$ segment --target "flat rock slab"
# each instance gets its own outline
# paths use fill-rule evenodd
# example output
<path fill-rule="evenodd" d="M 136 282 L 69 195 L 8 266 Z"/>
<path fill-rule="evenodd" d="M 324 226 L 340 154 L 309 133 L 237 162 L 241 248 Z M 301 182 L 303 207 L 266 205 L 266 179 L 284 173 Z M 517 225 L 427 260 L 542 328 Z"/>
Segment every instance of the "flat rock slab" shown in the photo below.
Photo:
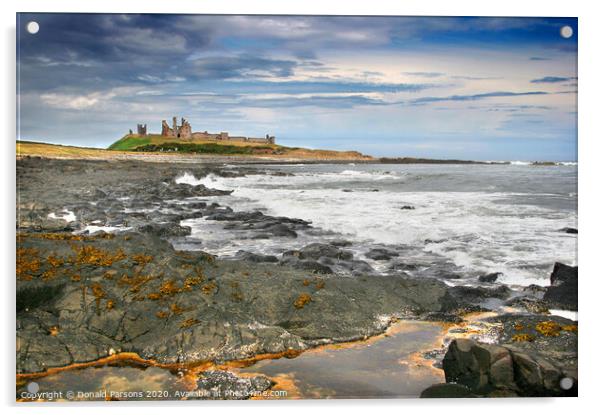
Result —
<path fill-rule="evenodd" d="M 400 276 L 360 277 L 321 276 L 279 264 L 250 262 L 246 260 L 218 260 L 203 252 L 176 252 L 167 241 L 150 234 L 128 232 L 115 235 L 107 234 L 80 236 L 67 233 L 22 233 L 18 235 L 17 323 L 17 369 L 18 373 L 39 372 L 48 368 L 95 360 L 120 352 L 135 352 L 143 358 L 163 363 L 174 363 L 247 359 L 262 354 L 281 354 L 300 351 L 319 344 L 360 339 L 380 333 L 386 328 L 392 317 L 451 311 L 456 305 L 443 283 L 428 279 L 412 279 Z"/>

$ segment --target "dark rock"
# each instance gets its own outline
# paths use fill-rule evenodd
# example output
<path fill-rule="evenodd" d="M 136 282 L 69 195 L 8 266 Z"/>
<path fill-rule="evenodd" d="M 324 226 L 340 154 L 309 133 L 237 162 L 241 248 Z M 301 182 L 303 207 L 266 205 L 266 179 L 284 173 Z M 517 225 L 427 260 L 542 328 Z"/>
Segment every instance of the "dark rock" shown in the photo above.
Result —
<path fill-rule="evenodd" d="M 186 236 L 191 234 L 191 227 L 187 226 L 182 226 L 178 224 L 174 223 L 149 223 L 138 228 L 138 231 L 161 237 L 177 237 Z"/>
<path fill-rule="evenodd" d="M 93 195 L 95 199 L 103 199 L 107 197 L 107 194 L 101 190 L 97 188 L 96 188 Z"/>
<path fill-rule="evenodd" d="M 577 234 L 578 232 L 578 230 L 576 228 L 566 227 L 561 229 L 558 231 L 570 234 Z"/>
<path fill-rule="evenodd" d="M 352 242 L 347 240 L 339 239 L 335 239 L 337 240 L 333 240 L 329 241 L 329 244 L 334 246 L 337 247 L 347 247 L 352 245 Z"/>
<path fill-rule="evenodd" d="M 501 285 L 494 288 L 482 287 L 460 286 L 450 287 L 450 293 L 457 298 L 460 302 L 467 303 L 476 303 L 481 302 L 489 298 L 505 299 L 510 295 L 511 291 L 507 286 Z"/>
<path fill-rule="evenodd" d="M 374 270 L 367 262 L 359 260 L 354 260 L 346 261 L 342 260 L 335 263 L 339 267 L 345 270 L 349 271 L 354 275 L 366 275 L 373 274 Z"/>
<path fill-rule="evenodd" d="M 264 229 L 265 232 L 269 232 L 271 234 L 275 236 L 288 237 L 295 238 L 297 237 L 297 233 L 293 230 L 283 224 L 276 224 Z"/>
<path fill-rule="evenodd" d="M 576 311 L 578 307 L 578 267 L 573 267 L 565 265 L 561 263 L 555 263 L 550 279 L 551 285 L 547 288 L 543 298 L 553 307 L 558 307 L 563 309 L 574 310 Z"/>
<path fill-rule="evenodd" d="M 365 254 L 366 257 L 378 261 L 385 260 L 389 260 L 395 257 L 399 257 L 400 253 L 384 248 L 374 248 Z"/>
<path fill-rule="evenodd" d="M 514 371 L 512 358 L 509 350 L 503 347 L 489 344 L 478 343 L 468 339 L 455 339 L 450 344 L 442 363 L 445 374 L 446 382 L 458 383 L 466 386 L 475 394 L 486 394 L 495 389 L 505 389 L 514 390 L 518 389 L 514 381 Z"/>
<path fill-rule="evenodd" d="M 313 260 L 299 260 L 297 257 L 287 257 L 283 257 L 283 259 L 279 262 L 284 265 L 290 266 L 296 269 L 308 271 L 315 273 L 326 274 L 332 274 L 333 270 L 329 266 L 325 265 Z"/>
<path fill-rule="evenodd" d="M 478 277 L 478 281 L 481 282 L 491 283 L 495 282 L 498 278 L 499 277 L 503 275 L 501 272 L 494 272 L 496 273 L 485 274 L 487 275 L 482 275 Z"/>
<path fill-rule="evenodd" d="M 257 254 L 241 250 L 236 253 L 236 258 L 239 259 L 251 262 L 257 262 L 255 263 L 264 262 L 277 263 L 279 259 L 275 256 L 271 255 L 267 255 Z"/>
<path fill-rule="evenodd" d="M 283 254 L 283 256 L 292 256 L 301 259 L 309 259 L 318 260 L 321 258 L 329 258 L 339 260 L 353 260 L 353 253 L 340 249 L 334 245 L 321 243 L 312 243 L 297 251 L 288 251 Z"/>
<path fill-rule="evenodd" d="M 518 307 L 523 308 L 530 312 L 540 314 L 544 313 L 548 313 L 548 304 L 544 301 L 537 298 L 522 296 L 524 297 L 516 297 L 511 299 L 506 302 L 506 305 L 512 307 Z"/>
<path fill-rule="evenodd" d="M 413 206 L 408 205 L 404 205 L 399 208 L 399 209 L 404 210 L 415 210 L 415 207 Z"/>
<path fill-rule="evenodd" d="M 396 262 L 390 266 L 391 271 L 392 270 L 399 271 L 411 271 L 415 270 L 419 268 L 419 265 L 415 264 L 411 264 L 399 262 Z"/>
<path fill-rule="evenodd" d="M 477 396 L 467 387 L 461 384 L 450 383 L 434 384 L 421 392 L 420 398 L 476 398 Z"/>
<path fill-rule="evenodd" d="M 542 297 L 545 292 L 548 288 L 539 285 L 533 284 L 523 288 L 523 291 L 532 295 L 539 296 L 537 297 Z"/>
<path fill-rule="evenodd" d="M 254 396 L 261 396 L 261 393 L 272 387 L 273 383 L 266 377 L 261 375 L 252 377 L 239 377 L 229 372 L 220 370 L 206 371 L 201 373 L 201 378 L 197 381 L 198 391 L 201 396 L 199 399 L 236 400 L 248 399 Z"/>

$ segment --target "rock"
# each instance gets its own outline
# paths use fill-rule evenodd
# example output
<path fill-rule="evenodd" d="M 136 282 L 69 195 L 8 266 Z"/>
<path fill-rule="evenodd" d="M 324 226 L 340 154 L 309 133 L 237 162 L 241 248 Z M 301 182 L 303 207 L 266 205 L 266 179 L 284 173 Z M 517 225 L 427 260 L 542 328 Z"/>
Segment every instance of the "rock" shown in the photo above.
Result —
<path fill-rule="evenodd" d="M 437 321 L 453 323 L 460 323 L 464 320 L 459 315 L 455 313 L 443 312 L 431 312 L 423 316 L 422 319 L 428 321 Z"/>
<path fill-rule="evenodd" d="M 545 292 L 547 288 L 539 285 L 533 284 L 523 288 L 523 291 L 532 295 L 538 296 L 539 298 L 543 297 L 543 295 Z"/>
<path fill-rule="evenodd" d="M 400 253 L 384 248 L 374 248 L 369 251 L 369 252 L 365 254 L 366 257 L 377 261 L 385 260 L 389 260 L 395 257 L 399 257 Z"/>
<path fill-rule="evenodd" d="M 500 346 L 480 343 L 467 339 L 456 339 L 451 342 L 442 363 L 445 374 L 446 382 L 458 383 L 466 386 L 475 394 L 486 394 L 495 389 L 503 389 L 516 390 L 517 387 L 514 382 L 514 374 L 511 355 L 508 350 Z"/>
<path fill-rule="evenodd" d="M 478 277 L 478 281 L 481 282 L 491 283 L 495 282 L 498 278 L 499 277 L 503 275 L 501 272 L 494 272 L 496 273 L 491 273 L 484 275 L 482 275 Z"/>
<path fill-rule="evenodd" d="M 561 263 L 555 263 L 550 279 L 551 284 L 547 289 L 543 297 L 551 306 L 550 308 L 559 307 L 557 308 L 572 310 L 576 311 L 578 307 L 578 268 L 565 265 Z"/>
<path fill-rule="evenodd" d="M 511 291 L 507 286 L 501 285 L 494 288 L 463 286 L 450 287 L 450 293 L 457 298 L 460 302 L 465 303 L 472 304 L 481 302 L 489 298 L 505 299 L 510 295 Z"/>
<path fill-rule="evenodd" d="M 313 243 L 306 246 L 299 251 L 298 256 L 301 259 L 312 259 L 317 260 L 324 257 L 340 260 L 353 260 L 353 254 L 349 251 L 342 250 L 335 246 L 330 244 L 318 243 Z"/>
<path fill-rule="evenodd" d="M 182 226 L 178 224 L 174 223 L 149 223 L 138 228 L 138 231 L 161 237 L 177 237 L 186 236 L 191 234 L 191 227 L 187 226 Z"/>
<path fill-rule="evenodd" d="M 284 224 L 276 224 L 264 229 L 264 231 L 276 236 L 295 238 L 297 237 L 297 233 Z"/>
<path fill-rule="evenodd" d="M 576 228 L 566 227 L 561 229 L 558 231 L 570 234 L 577 234 L 578 232 L 578 230 Z"/>
<path fill-rule="evenodd" d="M 284 258 L 279 262 L 284 265 L 290 266 L 296 269 L 308 271 L 315 273 L 326 274 L 332 274 L 333 270 L 329 266 L 325 265 L 313 260 L 300 260 L 296 257 L 282 257 Z"/>
<path fill-rule="evenodd" d="M 505 303 L 507 306 L 524 308 L 526 310 L 533 313 L 542 314 L 548 314 L 549 311 L 547 303 L 537 298 L 522 296 L 524 297 L 516 297 L 509 300 Z"/>
<path fill-rule="evenodd" d="M 329 241 L 329 244 L 334 246 L 337 247 L 347 247 L 352 245 L 352 242 L 347 240 L 341 239 L 337 239 Z"/>
<path fill-rule="evenodd" d="M 415 207 L 413 206 L 408 205 L 404 205 L 399 208 L 399 209 L 404 210 L 415 210 Z"/>
<path fill-rule="evenodd" d="M 251 262 L 266 262 L 277 263 L 279 259 L 275 256 L 271 255 L 265 255 L 257 254 L 241 250 L 236 253 L 236 258 L 239 259 Z"/>
<path fill-rule="evenodd" d="M 469 388 L 461 384 L 449 383 L 443 383 L 437 384 L 431 386 L 426 389 L 420 394 L 420 398 L 476 398 L 477 396 L 471 392 Z"/>
<path fill-rule="evenodd" d="M 273 383 L 266 377 L 261 375 L 250 377 L 239 377 L 229 372 L 220 370 L 206 371 L 201 373 L 201 378 L 197 381 L 198 391 L 201 396 L 199 399 L 236 400 L 248 399 L 254 396 L 261 396 L 261 393 L 272 387 Z"/>
<path fill-rule="evenodd" d="M 443 360 L 443 368 L 445 372 L 446 381 L 461 384 L 468 388 L 470 392 L 480 396 L 572 396 L 576 395 L 576 389 L 567 391 L 560 388 L 560 381 L 565 375 L 562 369 L 537 353 L 527 353 L 515 347 L 486 344 L 467 339 L 457 339 L 452 341 Z"/>

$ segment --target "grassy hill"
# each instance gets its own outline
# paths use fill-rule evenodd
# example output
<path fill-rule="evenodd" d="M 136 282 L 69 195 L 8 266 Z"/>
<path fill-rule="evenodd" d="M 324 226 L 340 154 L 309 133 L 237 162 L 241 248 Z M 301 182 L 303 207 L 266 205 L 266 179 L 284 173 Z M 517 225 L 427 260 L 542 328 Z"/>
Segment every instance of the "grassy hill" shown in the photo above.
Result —
<path fill-rule="evenodd" d="M 197 139 L 185 140 L 157 135 L 140 136 L 136 135 L 127 135 L 108 147 L 108 150 L 153 153 L 174 153 L 220 155 L 238 155 L 304 158 L 309 159 L 343 159 L 370 160 L 373 158 L 354 151 L 315 150 L 283 146 L 276 144 L 231 141 L 201 140 Z"/>
<path fill-rule="evenodd" d="M 220 157 L 226 158 L 231 157 L 239 159 L 271 160 L 330 161 L 369 161 L 374 159 L 355 151 L 312 150 L 308 149 L 287 147 L 273 144 L 234 142 L 222 143 L 214 141 L 172 141 L 165 137 L 155 136 L 140 137 L 136 136 L 125 136 L 110 146 L 109 149 L 91 148 L 26 141 L 17 141 L 16 149 L 17 157 L 33 156 L 40 157 L 70 159 L 142 159 L 150 161 L 164 161 L 175 160 L 180 156 L 189 158 L 196 156 L 214 159 Z"/>
<path fill-rule="evenodd" d="M 196 139 L 188 140 L 184 140 L 172 137 L 166 137 L 154 134 L 145 136 L 131 135 L 126 135 L 122 138 L 109 146 L 108 150 L 135 151 L 141 151 L 142 146 L 151 148 L 156 147 L 157 149 L 164 145 L 167 146 L 175 144 L 180 144 L 185 145 L 188 150 L 193 149 L 189 144 L 200 145 L 209 144 L 226 148 L 231 147 L 247 147 L 252 148 L 259 147 L 275 149 L 286 148 L 275 144 L 269 144 L 246 142 L 229 141 L 226 143 L 213 140 L 202 140 Z"/>

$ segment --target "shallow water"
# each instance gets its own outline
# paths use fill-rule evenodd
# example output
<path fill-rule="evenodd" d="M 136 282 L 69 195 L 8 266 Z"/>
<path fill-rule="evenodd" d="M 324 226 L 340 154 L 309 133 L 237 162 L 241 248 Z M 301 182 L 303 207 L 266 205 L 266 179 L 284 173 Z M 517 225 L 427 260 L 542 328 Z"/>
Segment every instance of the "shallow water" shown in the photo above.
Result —
<path fill-rule="evenodd" d="M 384 335 L 358 342 L 326 346 L 307 351 L 292 359 L 264 360 L 243 369 L 230 368 L 235 372 L 245 375 L 262 374 L 271 378 L 277 383 L 273 390 L 285 390 L 287 398 L 391 398 L 418 397 L 421 391 L 433 384 L 444 381 L 443 371 L 433 367 L 434 360 L 426 360 L 421 357 L 421 353 L 441 347 L 445 329 L 441 324 L 417 321 L 403 321 L 396 324 Z M 33 380 L 39 385 L 39 392 L 60 391 L 65 396 L 70 390 L 77 400 L 105 400 L 105 396 L 121 396 L 121 400 L 156 399 L 182 399 L 175 393 L 193 390 L 195 385 L 180 372 L 153 367 L 115 365 L 64 371 Z M 17 387 L 17 398 L 27 389 L 27 382 Z"/>
<path fill-rule="evenodd" d="M 311 221 L 315 229 L 311 232 L 301 232 L 297 239 L 276 238 L 265 241 L 249 241 L 245 236 L 223 230 L 222 224 L 200 218 L 182 222 L 194 229 L 191 237 L 202 241 L 204 245 L 196 247 L 223 256 L 233 255 L 240 249 L 258 253 L 277 254 L 289 249 L 298 249 L 309 243 L 344 237 L 354 242 L 352 249 L 360 257 L 371 247 L 382 245 L 404 248 L 404 261 L 421 260 L 425 255 L 434 254 L 471 275 L 494 272 L 503 272 L 500 282 L 523 286 L 531 284 L 547 285 L 554 261 L 577 265 L 576 245 L 578 236 L 559 232 L 564 227 L 577 227 L 577 166 L 481 165 L 295 165 L 291 166 L 265 166 L 267 170 L 294 174 L 290 176 L 260 174 L 234 178 L 224 178 L 211 175 L 201 179 L 186 174 L 178 178 L 178 182 L 193 184 L 201 183 L 209 187 L 234 191 L 231 195 L 212 199 L 240 211 L 260 210 L 269 215 L 293 217 Z M 369 262 L 377 269 L 385 269 L 389 264 Z"/>
<path fill-rule="evenodd" d="M 432 366 L 434 361 L 422 359 L 421 353 L 442 346 L 440 342 L 442 327 L 436 323 L 422 322 L 404 322 L 385 337 L 353 345 L 331 346 L 308 351 L 296 358 L 261 361 L 251 367 L 242 370 L 242 372 L 263 374 L 278 381 L 284 381 L 284 389 L 288 386 L 290 397 L 313 398 L 414 398 L 419 396 L 421 391 L 433 384 L 444 382 L 443 371 Z"/>

